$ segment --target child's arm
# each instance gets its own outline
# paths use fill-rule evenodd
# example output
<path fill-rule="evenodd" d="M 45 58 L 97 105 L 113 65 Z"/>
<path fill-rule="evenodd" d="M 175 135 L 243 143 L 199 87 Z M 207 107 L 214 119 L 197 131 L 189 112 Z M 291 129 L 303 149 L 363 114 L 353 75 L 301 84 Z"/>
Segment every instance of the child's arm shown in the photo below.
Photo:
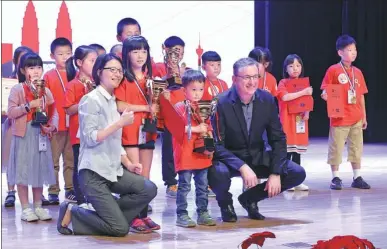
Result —
<path fill-rule="evenodd" d="M 362 109 L 363 115 L 362 123 L 363 122 L 362 128 L 365 129 L 366 129 L 368 125 L 366 115 L 365 99 L 364 95 L 362 95 L 360 99 L 360 104 Z"/>
<path fill-rule="evenodd" d="M 208 125 L 204 123 L 199 124 L 201 125 L 196 126 L 192 126 L 191 128 L 191 132 L 194 133 L 207 133 L 208 129 L 207 130 L 208 126 Z M 188 126 L 185 126 L 185 133 L 188 133 Z"/>
<path fill-rule="evenodd" d="M 285 94 L 282 98 L 283 101 L 290 101 L 306 95 L 312 95 L 313 91 L 312 87 L 308 87 L 298 92 L 293 93 L 289 93 Z"/>
<path fill-rule="evenodd" d="M 78 113 L 78 104 L 75 104 L 65 109 L 66 114 L 71 115 L 69 116 L 74 115 Z"/>
<path fill-rule="evenodd" d="M 304 112 L 303 120 L 305 121 L 309 119 L 309 117 L 310 111 L 305 111 L 307 112 Z"/>

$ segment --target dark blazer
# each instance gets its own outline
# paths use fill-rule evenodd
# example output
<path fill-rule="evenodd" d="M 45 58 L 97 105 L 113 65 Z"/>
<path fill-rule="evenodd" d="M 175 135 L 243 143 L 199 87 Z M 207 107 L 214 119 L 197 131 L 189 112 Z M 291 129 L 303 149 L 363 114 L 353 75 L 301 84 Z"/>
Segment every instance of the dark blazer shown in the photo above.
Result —
<path fill-rule="evenodd" d="M 255 92 L 255 98 L 253 101 L 253 111 L 250 129 L 250 133 L 248 133 L 245 119 L 242 108 L 242 104 L 234 85 L 230 89 L 218 95 L 218 101 L 216 113 L 212 118 L 212 124 L 216 141 L 216 150 L 214 154 L 214 160 L 218 160 L 224 162 L 231 167 L 237 170 L 245 163 L 252 167 L 263 166 L 264 156 L 268 156 L 270 159 L 266 166 L 270 168 L 270 173 L 277 174 L 287 174 L 287 150 L 286 137 L 279 119 L 277 106 L 273 97 L 270 93 L 259 89 Z M 262 136 L 265 130 L 267 131 L 268 142 L 272 148 L 272 152 L 265 152 L 264 142 Z"/>

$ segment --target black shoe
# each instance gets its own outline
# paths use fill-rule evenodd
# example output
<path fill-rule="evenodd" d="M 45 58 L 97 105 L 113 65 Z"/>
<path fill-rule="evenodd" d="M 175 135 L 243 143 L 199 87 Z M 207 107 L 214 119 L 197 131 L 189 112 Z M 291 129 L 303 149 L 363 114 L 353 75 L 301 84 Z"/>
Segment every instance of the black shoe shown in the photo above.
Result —
<path fill-rule="evenodd" d="M 259 220 L 264 220 L 265 218 L 266 217 L 259 213 L 259 209 L 257 203 L 254 202 L 242 201 L 240 197 L 238 197 L 238 199 L 243 208 L 248 212 L 248 216 L 250 219 Z"/>
<path fill-rule="evenodd" d="M 68 208 L 69 202 L 65 201 L 63 202 L 62 202 L 59 208 L 59 214 L 57 224 L 57 228 L 58 232 L 64 235 L 72 235 L 73 233 L 73 231 L 67 227 L 63 227 L 62 224 L 62 222 Z"/>
<path fill-rule="evenodd" d="M 9 191 L 7 197 L 6 195 L 4 206 L 7 207 L 14 207 L 15 205 L 16 195 L 15 197 L 16 191 Z"/>
<path fill-rule="evenodd" d="M 369 189 L 371 188 L 369 184 L 365 182 L 361 176 L 357 177 L 357 178 L 353 180 L 351 187 L 354 188 L 365 189 Z"/>
<path fill-rule="evenodd" d="M 51 206 L 52 205 L 59 205 L 59 199 L 58 194 L 49 194 L 48 200 Z"/>
<path fill-rule="evenodd" d="M 234 208 L 232 204 L 222 207 L 221 208 L 221 216 L 223 221 L 226 222 L 236 222 L 237 220 L 237 216 L 235 212 Z"/>
<path fill-rule="evenodd" d="M 148 208 L 147 212 L 149 213 L 152 213 L 153 211 L 153 209 L 151 205 L 149 203 Z"/>
<path fill-rule="evenodd" d="M 331 182 L 330 189 L 335 190 L 342 190 L 342 180 L 338 177 L 334 177 Z"/>
<path fill-rule="evenodd" d="M 44 195 L 43 194 L 41 199 L 42 201 L 42 206 L 46 206 L 50 205 L 50 202 L 46 199 Z"/>

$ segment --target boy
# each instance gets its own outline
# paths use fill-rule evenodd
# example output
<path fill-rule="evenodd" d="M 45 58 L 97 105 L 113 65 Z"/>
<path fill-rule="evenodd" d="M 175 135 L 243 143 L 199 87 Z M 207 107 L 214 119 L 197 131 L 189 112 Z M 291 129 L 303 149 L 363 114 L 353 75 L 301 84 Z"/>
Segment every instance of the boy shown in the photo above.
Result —
<path fill-rule="evenodd" d="M 345 96 L 344 117 L 340 118 L 330 118 L 329 146 L 328 153 L 328 159 L 327 163 L 331 165 L 332 175 L 333 178 L 331 183 L 330 188 L 334 190 L 342 190 L 342 181 L 339 177 L 339 166 L 342 161 L 342 153 L 346 141 L 348 145 L 348 160 L 352 165 L 354 175 L 352 185 L 353 188 L 366 189 L 370 189 L 370 185 L 367 184 L 360 175 L 361 161 L 363 146 L 363 130 L 367 128 L 367 124 L 364 93 L 365 95 L 368 91 L 365 80 L 361 70 L 352 65 L 357 56 L 356 41 L 351 36 L 343 35 L 336 40 L 336 50 L 341 58 L 340 62 L 329 67 L 322 82 L 321 89 L 323 92 L 321 96 L 324 100 L 327 100 L 327 94 L 325 90 L 329 84 L 340 84 L 344 87 Z"/>
<path fill-rule="evenodd" d="M 122 58 L 122 51 L 123 45 L 121 44 L 117 44 L 113 46 L 112 47 L 110 51 L 110 53 L 112 53 L 121 58 Z"/>
<path fill-rule="evenodd" d="M 221 59 L 220 55 L 216 52 L 212 51 L 206 51 L 202 56 L 202 68 L 206 73 L 206 79 L 204 88 L 204 92 L 202 100 L 210 101 L 219 94 L 227 90 L 228 86 L 226 82 L 222 80 L 217 78 L 221 72 Z"/>
<path fill-rule="evenodd" d="M 175 106 L 175 110 L 183 118 L 186 132 L 183 140 L 183 144 L 179 144 L 173 137 L 173 147 L 175 163 L 175 169 L 179 176 L 178 181 L 178 186 L 176 202 L 177 208 L 177 218 L 176 225 L 184 227 L 193 227 L 197 225 L 189 216 L 187 210 L 187 196 L 191 189 L 191 181 L 192 175 L 194 175 L 196 196 L 197 214 L 198 215 L 197 222 L 200 225 L 212 226 L 217 225 L 208 212 L 208 187 L 207 170 L 212 164 L 212 156 L 213 152 L 206 151 L 202 153 L 194 152 L 193 150 L 196 139 L 200 138 L 202 134 L 206 134 L 212 136 L 212 128 L 208 119 L 205 123 L 201 120 L 197 103 L 202 98 L 204 91 L 205 77 L 200 71 L 194 70 L 187 70 L 182 77 L 183 90 L 185 94 L 185 101 L 178 102 Z M 190 123 L 188 123 L 188 115 L 190 116 Z M 192 111 L 188 114 L 189 107 Z"/>
<path fill-rule="evenodd" d="M 67 81 L 65 61 L 72 56 L 72 44 L 68 39 L 61 37 L 55 39 L 51 44 L 51 58 L 55 60 L 56 68 L 49 71 L 43 76 L 46 83 L 46 87 L 49 88 L 53 95 L 58 113 L 59 117 L 58 133 L 54 133 L 51 141 L 52 153 L 56 178 L 56 184 L 50 186 L 48 190 L 49 194 L 49 204 L 54 205 L 59 205 L 59 200 L 58 195 L 60 191 L 58 177 L 60 156 L 62 155 L 63 159 L 63 174 L 65 185 L 65 198 L 69 201 L 76 202 L 72 180 L 74 165 L 73 150 L 70 142 L 70 138 L 68 130 L 69 122 L 69 116 L 65 113 L 65 109 L 63 107 L 65 99 L 65 90 L 68 83 Z"/>
<path fill-rule="evenodd" d="M 91 44 L 89 46 L 96 50 L 98 55 L 98 56 L 102 54 L 106 54 L 106 50 L 102 45 L 95 43 Z"/>
<path fill-rule="evenodd" d="M 125 39 L 132 36 L 136 36 L 141 35 L 141 27 L 139 23 L 135 19 L 128 17 L 130 18 L 124 18 L 119 21 L 117 25 L 117 36 L 116 34 L 117 41 L 123 43 Z"/>

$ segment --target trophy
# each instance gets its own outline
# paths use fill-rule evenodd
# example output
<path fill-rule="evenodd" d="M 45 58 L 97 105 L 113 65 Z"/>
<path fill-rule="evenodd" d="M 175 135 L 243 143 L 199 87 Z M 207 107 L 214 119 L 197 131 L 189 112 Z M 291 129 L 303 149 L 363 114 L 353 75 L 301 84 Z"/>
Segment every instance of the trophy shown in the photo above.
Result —
<path fill-rule="evenodd" d="M 165 81 L 148 79 L 146 83 L 146 91 L 147 95 L 148 103 L 151 108 L 153 104 L 161 105 L 160 104 L 160 94 L 167 88 L 167 84 Z M 153 133 L 157 132 L 157 127 L 160 126 L 161 120 L 159 111 L 155 113 L 153 113 L 152 117 L 144 119 L 144 124 L 143 131 Z"/>
<path fill-rule="evenodd" d="M 201 123 L 205 122 L 207 123 L 210 118 L 214 115 L 216 108 L 216 106 L 217 102 L 215 98 L 213 101 L 199 101 L 198 104 L 198 108 L 196 108 L 196 113 L 194 113 L 194 115 L 195 119 Z M 194 146 L 194 150 L 192 151 L 199 153 L 212 152 L 215 150 L 215 146 L 213 137 L 211 132 L 206 132 L 208 133 L 202 133 L 199 138 L 195 140 Z"/>
<path fill-rule="evenodd" d="M 37 107 L 34 113 L 33 114 L 33 118 L 31 124 L 32 126 L 36 126 L 40 127 L 40 125 L 47 124 L 48 120 L 48 116 L 46 111 L 45 108 L 45 81 L 43 80 L 36 80 L 29 84 L 30 89 L 34 96 L 34 99 L 43 98 L 43 106 L 41 107 Z"/>
<path fill-rule="evenodd" d="M 80 79 L 80 80 L 84 85 L 87 93 L 90 92 L 96 88 L 96 86 L 94 82 L 90 80 L 86 79 L 82 78 L 84 79 Z"/>
<path fill-rule="evenodd" d="M 166 81 L 168 82 L 168 86 L 171 88 L 180 88 L 182 82 L 180 74 L 180 69 L 179 65 L 180 59 L 179 60 L 180 49 L 178 48 L 167 48 L 163 45 L 164 62 L 166 67 L 167 72 L 167 76 Z"/>

